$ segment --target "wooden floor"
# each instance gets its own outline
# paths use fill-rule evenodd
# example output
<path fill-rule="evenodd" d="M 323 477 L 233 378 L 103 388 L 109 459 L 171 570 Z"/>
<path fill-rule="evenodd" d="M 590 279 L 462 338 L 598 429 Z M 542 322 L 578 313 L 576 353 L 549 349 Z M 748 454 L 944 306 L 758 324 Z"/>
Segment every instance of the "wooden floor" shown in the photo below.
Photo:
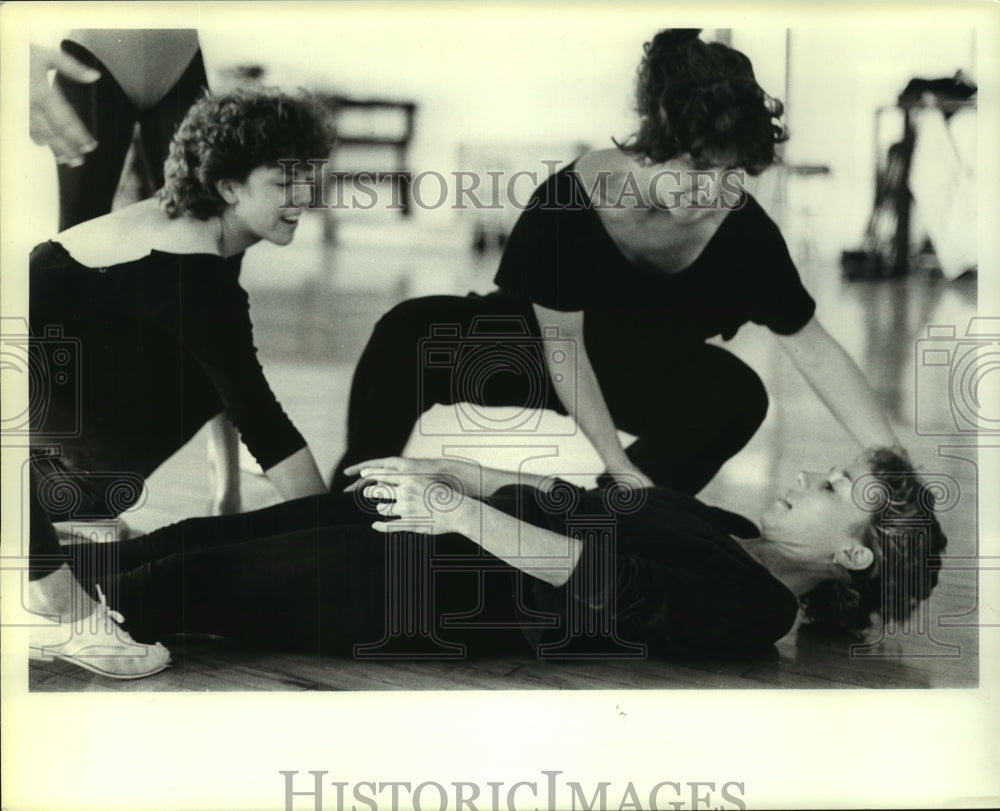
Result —
<path fill-rule="evenodd" d="M 774 655 L 752 661 L 596 661 L 567 665 L 522 658 L 479 661 L 383 663 L 244 650 L 225 640 L 201 638 L 168 639 L 174 666 L 156 677 L 127 683 L 107 680 L 63 663 L 30 663 L 30 690 L 51 692 L 100 691 L 499 690 L 638 688 L 867 688 L 970 687 L 978 684 L 978 609 L 975 563 L 978 548 L 976 436 L 956 428 L 947 383 L 920 362 L 928 325 L 954 325 L 961 336 L 975 311 L 976 281 L 941 282 L 926 278 L 866 283 L 842 283 L 837 262 L 785 227 L 805 282 L 819 302 L 818 316 L 866 371 L 912 455 L 928 475 L 948 476 L 956 491 L 953 507 L 940 516 L 949 538 L 950 565 L 924 611 L 906 626 L 874 631 L 869 648 L 813 639 L 797 628 L 777 645 Z M 325 474 L 340 455 L 351 367 L 378 315 L 406 295 L 489 289 L 497 255 L 474 256 L 463 242 L 398 239 L 390 246 L 347 232 L 341 247 L 331 252 L 305 234 L 283 253 L 264 246 L 248 255 L 243 282 L 250 292 L 261 358 L 280 400 L 313 447 Z M 788 486 L 800 468 L 824 470 L 855 455 L 844 433 L 804 385 L 762 329 L 748 325 L 728 346 L 760 372 L 772 396 L 772 407 L 761 431 L 703 492 L 703 499 L 756 517 L 776 481 Z M 145 504 L 124 518 L 131 529 L 141 531 L 206 511 L 205 441 L 200 435 L 152 476 Z M 590 448 L 568 441 L 546 465 L 596 473 L 596 458 Z M 263 479 L 247 471 L 243 476 L 245 509 L 273 503 L 277 498 Z M 411 440 L 410 453 L 434 454 L 434 439 L 422 435 Z M 920 433 L 913 431 L 919 405 Z"/>

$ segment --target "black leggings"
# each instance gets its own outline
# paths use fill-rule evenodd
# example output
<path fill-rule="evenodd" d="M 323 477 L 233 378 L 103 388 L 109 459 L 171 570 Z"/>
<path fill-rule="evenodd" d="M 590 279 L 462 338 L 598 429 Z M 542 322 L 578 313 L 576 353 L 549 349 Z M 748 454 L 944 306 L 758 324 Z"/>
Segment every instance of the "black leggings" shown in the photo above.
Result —
<path fill-rule="evenodd" d="M 226 636 L 255 647 L 348 655 L 360 658 L 450 658 L 529 651 L 513 608 L 516 573 L 460 535 L 382 535 L 369 527 L 378 516 L 370 503 L 358 503 L 352 494 L 331 494 L 287 502 L 264 510 L 230 516 L 188 519 L 131 541 L 71 546 L 74 569 L 84 586 L 101 585 L 110 603 L 126 617 L 126 628 L 137 640 L 152 642 L 176 633 L 208 633 Z M 483 565 L 494 572 L 483 578 Z"/>
<path fill-rule="evenodd" d="M 530 307 L 500 292 L 484 296 L 433 296 L 405 301 L 388 312 L 377 324 L 356 368 L 350 393 L 346 451 L 334 473 L 331 489 L 336 492 L 350 482 L 343 474 L 344 467 L 367 459 L 400 454 L 421 414 L 435 404 L 467 403 L 459 417 L 464 440 L 474 439 L 500 427 L 473 406 L 521 406 L 518 429 L 531 439 L 532 413 L 544 408 L 566 414 L 551 384 L 538 339 L 540 332 Z M 706 344 L 660 368 L 650 361 L 652 372 L 597 372 L 615 426 L 638 437 L 626 450 L 631 460 L 658 484 L 694 495 L 749 441 L 765 417 L 769 400 L 762 382 L 754 371 L 728 351 Z"/>
<path fill-rule="evenodd" d="M 205 92 L 207 81 L 201 51 L 197 52 L 175 86 L 155 105 L 145 110 L 136 109 L 118 83 L 104 65 L 86 49 L 70 40 L 62 43 L 63 50 L 81 62 L 100 71 L 102 77 L 90 84 L 75 82 L 57 74 L 56 84 L 80 119 L 98 142 L 97 148 L 86 156 L 82 166 L 74 168 L 61 164 L 57 167 L 60 204 L 60 231 L 87 220 L 109 213 L 132 139 L 135 122 L 140 123 L 140 136 L 154 191 L 163 185 L 165 160 L 174 131 L 191 105 Z"/>

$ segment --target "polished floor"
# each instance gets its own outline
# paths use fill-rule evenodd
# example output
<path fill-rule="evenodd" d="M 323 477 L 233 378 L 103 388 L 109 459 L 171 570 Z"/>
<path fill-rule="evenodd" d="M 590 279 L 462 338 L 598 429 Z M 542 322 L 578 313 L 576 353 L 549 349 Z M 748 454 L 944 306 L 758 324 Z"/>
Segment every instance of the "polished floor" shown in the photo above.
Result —
<path fill-rule="evenodd" d="M 797 628 L 777 645 L 774 656 L 739 663 L 626 661 L 555 664 L 520 658 L 478 662 L 368 662 L 246 651 L 220 639 L 173 640 L 174 666 L 158 676 L 135 682 L 112 682 L 61 663 L 30 665 L 30 687 L 37 691 L 314 690 L 696 688 L 866 688 L 969 687 L 978 684 L 978 453 L 975 429 L 975 355 L 983 341 L 965 333 L 990 326 L 971 321 L 976 311 L 975 277 L 948 283 L 922 272 L 900 280 L 843 282 L 834 248 L 815 237 L 823 228 L 810 206 L 793 207 L 782 217 L 786 236 L 806 284 L 818 300 L 818 317 L 866 372 L 901 437 L 925 475 L 941 483 L 947 507 L 940 517 L 949 539 L 949 560 L 936 592 L 909 623 L 874 630 L 865 645 L 816 640 Z M 353 220 L 340 224 L 335 246 L 323 242 L 320 214 L 310 214 L 294 244 L 282 250 L 260 245 L 248 254 L 243 279 L 250 294 L 261 360 L 279 398 L 313 448 L 323 471 L 328 471 L 342 451 L 347 392 L 354 363 L 378 315 L 403 298 L 430 293 L 487 290 L 500 253 L 492 246 L 483 254 L 472 251 L 472 227 L 423 227 L 401 220 L 371 226 Z M 766 422 L 748 446 L 703 490 L 702 499 L 754 517 L 780 484 L 788 486 L 799 469 L 822 469 L 851 458 L 857 450 L 764 331 L 748 324 L 728 346 L 761 374 L 773 399 Z M 185 516 L 207 513 L 205 436 L 198 436 L 150 478 L 146 502 L 124 518 L 131 530 L 146 531 Z M 558 443 L 550 457 L 526 464 L 538 471 L 597 473 L 597 457 L 583 440 L 572 437 Z M 457 418 L 451 409 L 438 408 L 429 418 L 431 429 L 412 437 L 408 453 L 433 456 Z M 483 460 L 499 466 L 519 462 L 525 440 L 522 435 L 476 438 L 476 445 L 490 445 Z M 258 507 L 278 500 L 267 483 L 248 468 L 242 473 L 244 508 Z"/>

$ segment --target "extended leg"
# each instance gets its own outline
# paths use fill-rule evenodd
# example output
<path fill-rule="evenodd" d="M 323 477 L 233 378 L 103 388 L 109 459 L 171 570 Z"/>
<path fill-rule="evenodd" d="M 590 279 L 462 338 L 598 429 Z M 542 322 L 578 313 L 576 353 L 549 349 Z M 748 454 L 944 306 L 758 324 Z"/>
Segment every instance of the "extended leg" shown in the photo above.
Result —
<path fill-rule="evenodd" d="M 221 634 L 256 647 L 354 655 L 355 646 L 380 642 L 394 619 L 413 620 L 393 614 L 401 595 L 391 593 L 392 583 L 423 583 L 427 608 L 435 629 L 440 631 L 439 618 L 446 613 L 468 611 L 481 603 L 480 580 L 475 570 L 434 572 L 434 554 L 445 554 L 453 564 L 456 554 L 475 560 L 477 547 L 461 536 L 412 536 L 389 538 L 370 530 L 368 517 L 355 509 L 351 497 L 332 494 L 292 502 L 252 514 L 188 520 L 119 546 L 140 548 L 138 555 L 123 549 L 118 559 L 130 565 L 111 580 L 131 630 L 139 639 L 152 639 L 179 632 Z M 523 638 L 483 627 L 478 651 L 501 652 Z M 486 601 L 500 605 L 495 611 L 509 611 L 511 584 L 505 583 Z M 404 544 L 409 553 L 402 557 L 389 554 L 392 544 Z M 392 565 L 419 566 L 420 570 L 390 573 Z M 464 632 L 453 632 L 459 640 Z"/>

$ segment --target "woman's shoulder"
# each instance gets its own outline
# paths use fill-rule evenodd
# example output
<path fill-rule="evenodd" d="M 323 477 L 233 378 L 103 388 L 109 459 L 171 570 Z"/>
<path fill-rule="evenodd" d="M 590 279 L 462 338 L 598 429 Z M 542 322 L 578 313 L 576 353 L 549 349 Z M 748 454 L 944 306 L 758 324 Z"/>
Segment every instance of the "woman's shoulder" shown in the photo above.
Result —
<path fill-rule="evenodd" d="M 161 210 L 155 199 L 149 199 L 123 208 L 72 227 L 53 237 L 51 241 L 59 243 L 75 261 L 86 267 L 108 267 L 138 261 L 154 253 L 218 255 L 215 223 L 184 218 L 171 218 Z"/>

